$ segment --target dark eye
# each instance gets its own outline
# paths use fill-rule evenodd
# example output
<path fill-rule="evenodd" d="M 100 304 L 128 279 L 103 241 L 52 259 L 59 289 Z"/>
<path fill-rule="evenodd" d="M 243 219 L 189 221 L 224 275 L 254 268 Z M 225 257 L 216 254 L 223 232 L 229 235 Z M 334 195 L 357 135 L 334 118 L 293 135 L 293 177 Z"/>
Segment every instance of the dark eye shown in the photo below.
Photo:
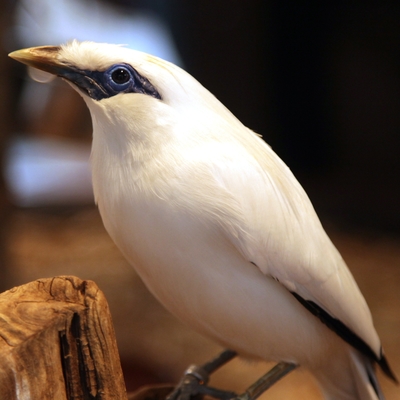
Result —
<path fill-rule="evenodd" d="M 161 96 L 149 81 L 149 80 L 139 74 L 130 64 L 124 63 L 111 65 L 106 71 L 94 71 L 90 72 L 90 82 L 94 87 L 89 95 L 97 100 L 117 95 L 121 93 L 136 93 L 149 95 L 157 99 L 161 99 Z"/>
<path fill-rule="evenodd" d="M 105 87 L 109 88 L 114 94 L 122 92 L 126 92 L 130 90 L 135 84 L 135 80 L 133 70 L 131 66 L 124 64 L 118 64 L 113 66 L 106 71 L 103 76 Z"/>
<path fill-rule="evenodd" d="M 122 67 L 117 67 L 111 74 L 111 78 L 113 81 L 115 83 L 119 85 L 125 84 L 126 83 L 130 80 L 131 76 L 129 72 L 126 68 Z"/>

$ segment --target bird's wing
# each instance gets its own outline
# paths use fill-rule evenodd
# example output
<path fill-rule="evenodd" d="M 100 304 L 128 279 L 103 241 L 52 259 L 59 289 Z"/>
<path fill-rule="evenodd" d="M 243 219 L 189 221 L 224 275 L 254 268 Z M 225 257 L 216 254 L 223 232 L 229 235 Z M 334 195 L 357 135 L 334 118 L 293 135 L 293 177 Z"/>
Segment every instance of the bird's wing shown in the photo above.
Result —
<path fill-rule="evenodd" d="M 369 346 L 379 359 L 381 350 L 380 341 L 374 327 L 369 309 L 355 281 L 342 258 L 326 234 L 306 194 L 291 172 L 273 151 L 259 137 L 249 130 L 245 133 L 238 131 L 233 133 L 225 143 L 222 138 L 220 143 L 213 142 L 208 148 L 201 148 L 201 154 L 208 153 L 207 162 L 214 180 L 220 191 L 212 195 L 235 215 L 238 226 L 235 230 L 231 225 L 226 227 L 226 234 L 248 261 L 258 266 L 263 273 L 276 279 L 283 285 L 304 305 L 341 336 L 355 335 L 347 340 L 357 347 L 352 341 L 360 339 Z"/>

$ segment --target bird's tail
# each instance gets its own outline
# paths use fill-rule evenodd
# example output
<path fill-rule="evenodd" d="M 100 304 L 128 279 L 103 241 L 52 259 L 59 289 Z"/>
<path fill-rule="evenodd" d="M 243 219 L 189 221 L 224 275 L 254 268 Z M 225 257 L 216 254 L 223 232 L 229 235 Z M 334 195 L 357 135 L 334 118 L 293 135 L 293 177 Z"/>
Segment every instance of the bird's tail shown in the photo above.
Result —
<path fill-rule="evenodd" d="M 351 349 L 348 354 L 348 362 L 349 368 L 343 368 L 335 370 L 334 367 L 330 372 L 328 369 L 328 376 L 326 370 L 314 371 L 315 374 L 323 392 L 326 400 L 384 400 L 384 396 L 377 379 L 374 366 L 374 362 L 356 350 Z"/>

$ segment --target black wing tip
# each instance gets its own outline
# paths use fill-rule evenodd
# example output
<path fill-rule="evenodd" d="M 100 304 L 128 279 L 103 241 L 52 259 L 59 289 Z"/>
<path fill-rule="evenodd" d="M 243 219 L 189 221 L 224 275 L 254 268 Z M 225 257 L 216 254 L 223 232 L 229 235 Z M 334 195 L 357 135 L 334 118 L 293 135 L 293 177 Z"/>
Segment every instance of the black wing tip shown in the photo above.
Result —
<path fill-rule="evenodd" d="M 392 370 L 386 358 L 383 353 L 382 353 L 380 358 L 377 361 L 377 362 L 379 366 L 386 376 L 396 383 L 398 386 L 399 382 L 396 376 Z"/>
<path fill-rule="evenodd" d="M 306 300 L 296 293 L 295 292 L 291 292 L 294 297 L 323 323 L 349 344 L 366 356 L 377 363 L 385 375 L 397 384 L 400 383 L 390 367 L 388 362 L 382 351 L 381 352 L 380 357 L 359 337 L 340 321 L 334 318 L 313 301 Z"/>

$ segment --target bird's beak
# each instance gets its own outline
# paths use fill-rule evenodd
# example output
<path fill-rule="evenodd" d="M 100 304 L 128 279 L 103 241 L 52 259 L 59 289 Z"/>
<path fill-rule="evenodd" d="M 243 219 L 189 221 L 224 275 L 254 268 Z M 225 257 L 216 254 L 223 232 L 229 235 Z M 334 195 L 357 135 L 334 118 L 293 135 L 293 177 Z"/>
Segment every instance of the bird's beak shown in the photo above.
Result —
<path fill-rule="evenodd" d="M 10 57 L 22 63 L 27 65 L 61 77 L 65 77 L 66 72 L 71 72 L 71 67 L 64 65 L 58 61 L 57 57 L 60 50 L 60 46 L 41 46 L 39 47 L 34 47 L 15 51 L 9 54 Z"/>
<path fill-rule="evenodd" d="M 10 57 L 18 61 L 27 65 L 60 77 L 70 82 L 84 94 L 96 100 L 97 100 L 107 97 L 107 93 L 103 86 L 96 79 L 96 72 L 82 70 L 60 60 L 59 55 L 61 47 L 57 46 L 39 46 L 15 51 L 9 54 Z"/>

